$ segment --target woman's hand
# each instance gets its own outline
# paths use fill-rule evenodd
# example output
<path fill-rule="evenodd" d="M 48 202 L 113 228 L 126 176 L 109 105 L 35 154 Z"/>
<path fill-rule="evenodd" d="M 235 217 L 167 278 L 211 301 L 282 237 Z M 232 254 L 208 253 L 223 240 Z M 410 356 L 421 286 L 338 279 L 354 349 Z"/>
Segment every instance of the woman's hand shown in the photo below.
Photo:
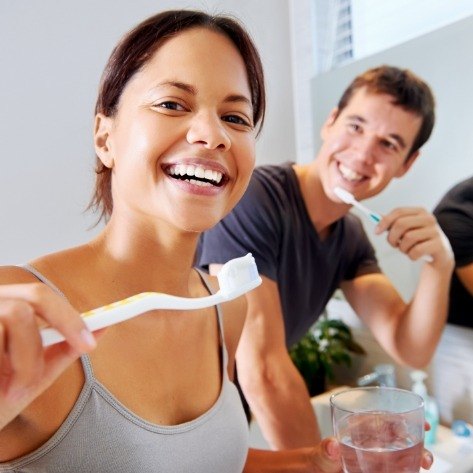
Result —
<path fill-rule="evenodd" d="M 67 367 L 75 361 L 80 355 L 93 349 L 96 345 L 95 338 L 87 329 L 78 312 L 62 297 L 42 283 L 0 285 L 0 430 L 4 427 L 22 412 L 28 405 L 51 385 Z M 39 326 L 42 322 L 55 328 L 65 336 L 65 342 L 44 349 L 42 345 Z"/>
<path fill-rule="evenodd" d="M 341 461 L 340 448 L 339 444 L 335 438 L 330 437 L 322 440 L 316 447 L 311 450 L 310 457 L 310 464 L 313 465 L 313 473 L 342 473 L 342 465 Z M 422 468 L 429 470 L 433 463 L 433 456 L 428 450 L 424 449 L 421 464 Z"/>
<path fill-rule="evenodd" d="M 309 464 L 311 464 L 313 468 L 312 473 L 342 473 L 342 467 L 340 451 L 340 447 L 335 438 L 330 437 L 324 439 L 311 450 Z"/>

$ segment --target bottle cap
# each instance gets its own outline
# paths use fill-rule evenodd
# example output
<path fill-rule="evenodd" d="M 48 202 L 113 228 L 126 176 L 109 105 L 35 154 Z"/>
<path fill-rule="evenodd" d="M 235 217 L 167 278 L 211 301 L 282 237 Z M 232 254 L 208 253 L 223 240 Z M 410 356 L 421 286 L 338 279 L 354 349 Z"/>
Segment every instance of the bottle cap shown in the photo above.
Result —
<path fill-rule="evenodd" d="M 469 424 L 463 420 L 455 420 L 452 424 L 451 429 L 455 436 L 460 437 L 466 438 L 467 437 L 473 437 L 473 426 Z"/>
<path fill-rule="evenodd" d="M 418 394 L 424 398 L 424 400 L 426 400 L 427 394 L 427 389 L 424 383 L 424 381 L 427 377 L 427 373 L 421 370 L 415 370 L 410 373 L 410 376 L 413 381 L 412 391 Z"/>

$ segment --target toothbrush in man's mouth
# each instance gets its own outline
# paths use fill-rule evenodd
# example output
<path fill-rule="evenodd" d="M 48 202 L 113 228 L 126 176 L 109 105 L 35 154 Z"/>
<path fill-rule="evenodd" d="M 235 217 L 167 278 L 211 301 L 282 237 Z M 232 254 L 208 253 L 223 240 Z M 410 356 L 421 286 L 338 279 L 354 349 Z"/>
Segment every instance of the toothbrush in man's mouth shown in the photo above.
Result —
<path fill-rule="evenodd" d="M 342 188 L 337 186 L 333 189 L 335 194 L 345 203 L 354 206 L 368 216 L 371 221 L 377 224 L 381 221 L 382 217 L 381 215 L 371 210 L 367 207 L 356 200 L 353 194 Z M 420 258 L 429 263 L 433 262 L 433 257 L 430 255 L 424 255 Z"/>

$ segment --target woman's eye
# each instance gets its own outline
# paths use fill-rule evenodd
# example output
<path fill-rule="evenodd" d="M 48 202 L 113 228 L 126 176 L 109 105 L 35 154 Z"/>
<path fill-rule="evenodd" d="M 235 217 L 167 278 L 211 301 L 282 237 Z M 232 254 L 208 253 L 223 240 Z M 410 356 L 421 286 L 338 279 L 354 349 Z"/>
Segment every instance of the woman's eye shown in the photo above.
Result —
<path fill-rule="evenodd" d="M 178 103 L 173 101 L 164 101 L 166 102 L 162 102 L 155 104 L 155 107 L 162 108 L 170 110 L 179 111 L 185 111 L 184 107 Z"/>
<path fill-rule="evenodd" d="M 253 126 L 246 120 L 240 116 L 236 115 L 227 115 L 222 118 L 226 122 L 230 123 L 250 127 Z"/>

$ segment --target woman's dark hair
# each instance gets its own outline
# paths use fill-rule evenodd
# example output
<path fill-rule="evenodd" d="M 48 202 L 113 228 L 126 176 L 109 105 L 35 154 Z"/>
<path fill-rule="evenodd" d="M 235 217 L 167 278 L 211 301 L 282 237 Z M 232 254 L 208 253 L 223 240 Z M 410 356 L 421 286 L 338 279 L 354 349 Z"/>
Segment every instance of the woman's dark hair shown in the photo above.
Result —
<path fill-rule="evenodd" d="M 369 93 L 387 94 L 393 97 L 393 104 L 398 105 L 408 111 L 412 112 L 421 117 L 422 123 L 413 145 L 408 154 L 408 157 L 423 146 L 423 145 L 429 138 L 433 129 L 435 121 L 435 100 L 432 92 L 428 84 L 418 77 L 412 71 L 391 66 L 385 65 L 368 70 L 354 79 L 344 92 L 338 104 L 338 115 L 348 105 L 352 97 L 356 91 L 362 88 L 366 88 Z"/>
<path fill-rule="evenodd" d="M 205 28 L 219 33 L 229 38 L 242 56 L 248 76 L 253 110 L 253 121 L 260 131 L 264 120 L 265 110 L 265 91 L 263 69 L 259 54 L 250 36 L 243 26 L 235 19 L 220 15 L 210 15 L 200 11 L 184 10 L 176 10 L 163 12 L 146 19 L 125 35 L 113 50 L 104 70 L 101 80 L 95 109 L 95 113 L 101 113 L 107 116 L 114 116 L 122 93 L 129 80 L 148 62 L 159 47 L 167 40 L 179 33 L 192 28 L 198 27 Z M 100 212 L 99 220 L 109 218 L 113 209 L 113 202 L 111 188 L 111 171 L 96 156 L 96 180 L 94 192 L 88 208 Z"/>

